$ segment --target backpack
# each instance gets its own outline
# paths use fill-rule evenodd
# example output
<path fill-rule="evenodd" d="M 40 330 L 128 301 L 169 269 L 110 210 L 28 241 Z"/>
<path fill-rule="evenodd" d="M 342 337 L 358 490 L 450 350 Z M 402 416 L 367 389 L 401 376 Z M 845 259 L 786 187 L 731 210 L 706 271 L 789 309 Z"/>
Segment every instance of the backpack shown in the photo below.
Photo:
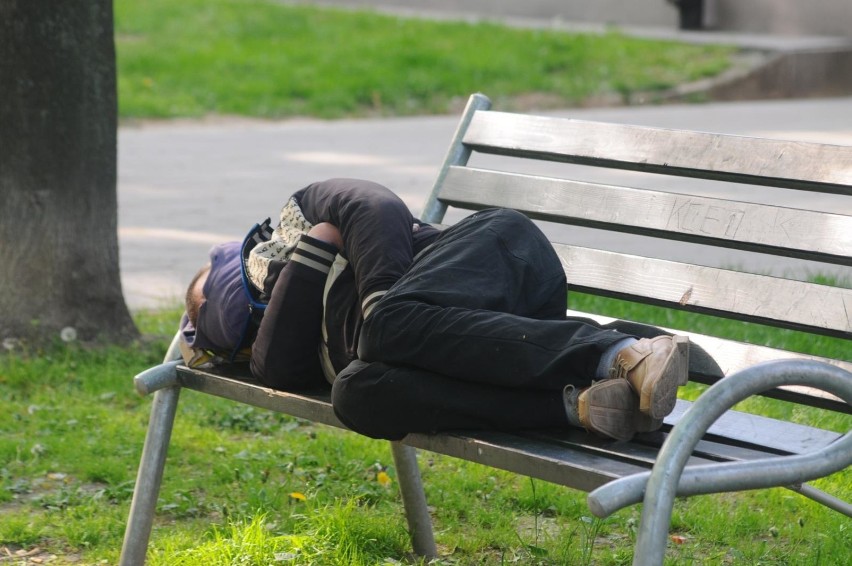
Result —
<path fill-rule="evenodd" d="M 251 253 L 258 245 L 268 241 L 272 238 L 273 230 L 271 226 L 271 219 L 268 218 L 259 224 L 255 224 L 243 240 L 240 250 L 241 259 L 240 264 L 242 286 L 246 296 L 248 307 L 248 314 L 245 321 L 239 344 L 231 353 L 229 361 L 234 362 L 245 347 L 243 346 L 253 340 L 265 312 L 268 301 L 268 295 L 264 293 L 251 282 L 247 270 L 247 263 Z"/>

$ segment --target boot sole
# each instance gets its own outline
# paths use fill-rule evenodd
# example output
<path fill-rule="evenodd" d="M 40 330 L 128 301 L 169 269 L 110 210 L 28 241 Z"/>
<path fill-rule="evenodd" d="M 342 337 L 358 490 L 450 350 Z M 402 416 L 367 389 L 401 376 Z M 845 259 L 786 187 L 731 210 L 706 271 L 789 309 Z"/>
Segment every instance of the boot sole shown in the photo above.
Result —
<path fill-rule="evenodd" d="M 661 420 L 673 410 L 677 399 L 677 388 L 686 384 L 688 380 L 689 354 L 689 338 L 677 335 L 672 337 L 673 347 L 666 359 L 658 378 L 652 382 L 643 383 L 639 407 L 640 411 L 655 420 Z"/>
<path fill-rule="evenodd" d="M 653 418 L 637 410 L 635 417 L 635 427 L 637 432 L 641 433 L 648 432 L 652 432 L 660 429 L 664 423 L 663 418 Z"/>
<path fill-rule="evenodd" d="M 638 411 L 638 400 L 629 384 L 624 380 L 608 380 L 592 386 L 581 393 L 578 399 L 578 412 L 581 423 L 586 430 L 593 433 L 621 441 L 630 440 L 638 430 L 637 425 L 648 420 Z"/>

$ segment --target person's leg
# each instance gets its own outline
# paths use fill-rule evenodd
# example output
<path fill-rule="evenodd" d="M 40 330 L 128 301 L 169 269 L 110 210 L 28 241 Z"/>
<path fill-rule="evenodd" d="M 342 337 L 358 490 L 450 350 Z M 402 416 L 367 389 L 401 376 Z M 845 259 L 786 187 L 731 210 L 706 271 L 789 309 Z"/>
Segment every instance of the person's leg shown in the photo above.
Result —
<path fill-rule="evenodd" d="M 537 428 L 563 428 L 570 425 L 561 392 L 530 389 L 509 389 L 462 381 L 414 368 L 396 367 L 381 363 L 354 362 L 337 376 L 332 389 L 332 400 L 335 413 L 344 424 L 355 431 L 370 437 L 397 440 L 412 432 L 429 433 L 450 430 L 513 430 Z"/>
<path fill-rule="evenodd" d="M 510 210 L 489 210 L 475 214 L 449 229 L 415 261 L 412 267 L 379 302 L 364 324 L 359 352 L 361 359 L 415 367 L 458 379 L 511 388 L 561 389 L 567 384 L 588 385 L 594 377 L 602 354 L 609 346 L 628 336 L 613 330 L 604 329 L 590 321 L 567 320 L 564 315 L 567 293 L 561 262 L 544 235 L 523 214 Z"/>
<path fill-rule="evenodd" d="M 604 380 L 582 390 L 568 385 L 565 391 L 529 389 L 510 389 L 462 381 L 417 369 L 391 366 L 381 363 L 368 363 L 356 360 L 340 373 L 332 387 L 332 400 L 335 413 L 348 428 L 370 437 L 397 440 L 410 433 L 433 433 L 450 430 L 494 430 L 511 431 L 529 429 L 580 427 L 599 435 L 619 440 L 629 440 L 637 432 L 650 431 L 658 428 L 662 423 L 639 412 L 639 400 L 625 379 Z"/>
<path fill-rule="evenodd" d="M 628 438 L 638 430 L 651 430 L 674 405 L 677 386 L 685 383 L 688 360 L 685 339 L 643 340 L 627 348 L 623 340 L 633 337 L 586 320 L 564 318 L 567 291 L 561 263 L 547 239 L 526 217 L 512 210 L 488 210 L 470 217 L 445 232 L 379 302 L 363 328 L 358 356 L 364 361 L 380 361 L 392 366 L 415 367 L 448 379 L 445 395 L 452 396 L 456 386 L 483 384 L 488 389 L 508 389 L 525 397 L 524 411 L 536 403 L 528 397 L 549 389 L 561 392 L 569 384 L 585 390 L 575 401 L 582 425 L 595 432 L 618 438 Z M 625 377 L 618 385 L 592 382 L 610 377 Z M 506 422 L 512 422 L 524 418 L 509 414 Z M 508 396 L 507 403 L 520 398 Z M 631 388 L 640 399 L 632 397 Z"/>

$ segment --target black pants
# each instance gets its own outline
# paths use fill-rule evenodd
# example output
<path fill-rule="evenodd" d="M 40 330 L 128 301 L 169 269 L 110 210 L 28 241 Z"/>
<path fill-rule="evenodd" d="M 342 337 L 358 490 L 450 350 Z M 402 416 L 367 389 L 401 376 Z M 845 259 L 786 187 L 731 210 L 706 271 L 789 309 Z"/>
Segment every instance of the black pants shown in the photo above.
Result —
<path fill-rule="evenodd" d="M 601 327 L 589 320 L 565 319 L 567 291 L 561 262 L 543 233 L 523 215 L 513 210 L 495 209 L 474 214 L 445 231 L 413 264 L 377 305 L 363 325 L 358 360 L 340 373 L 333 387 L 333 402 L 337 415 L 347 426 L 369 436 L 396 439 L 408 433 L 465 428 L 517 429 L 567 426 L 561 393 L 566 384 L 589 385 L 604 349 L 627 335 Z"/>

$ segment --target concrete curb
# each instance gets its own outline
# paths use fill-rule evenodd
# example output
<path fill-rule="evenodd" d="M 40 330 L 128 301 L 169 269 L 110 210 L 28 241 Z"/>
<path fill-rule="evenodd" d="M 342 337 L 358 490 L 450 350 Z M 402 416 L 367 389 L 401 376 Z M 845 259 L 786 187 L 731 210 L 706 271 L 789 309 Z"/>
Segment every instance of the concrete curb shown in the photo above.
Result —
<path fill-rule="evenodd" d="M 840 96 L 852 93 L 852 47 L 843 48 L 774 53 L 770 55 L 765 63 L 738 78 L 710 86 L 705 92 L 710 100 L 721 101 L 790 98 L 806 98 Z"/>

